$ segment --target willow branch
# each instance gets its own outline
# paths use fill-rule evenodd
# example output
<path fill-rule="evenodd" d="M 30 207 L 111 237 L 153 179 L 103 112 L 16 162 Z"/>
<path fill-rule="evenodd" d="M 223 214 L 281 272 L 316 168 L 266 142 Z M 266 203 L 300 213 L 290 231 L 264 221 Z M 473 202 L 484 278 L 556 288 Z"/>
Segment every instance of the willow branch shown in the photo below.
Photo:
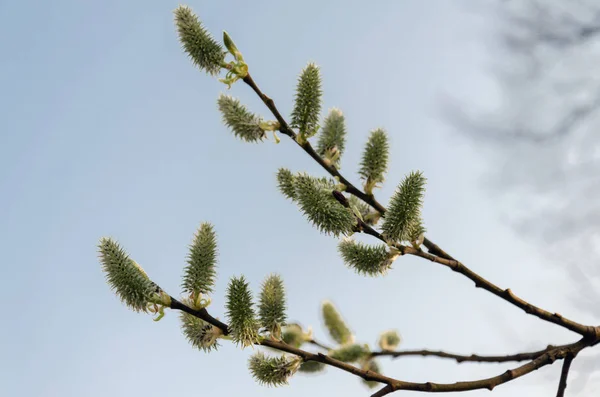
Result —
<path fill-rule="evenodd" d="M 592 346 L 600 342 L 600 338 L 593 340 L 586 337 L 577 342 L 570 344 L 551 348 L 544 353 L 528 363 L 494 377 L 472 381 L 465 381 L 448 384 L 442 384 L 430 382 L 422 383 L 410 382 L 394 379 L 372 371 L 364 370 L 332 358 L 322 353 L 312 353 L 289 345 L 283 342 L 270 339 L 264 339 L 257 344 L 299 356 L 305 361 L 316 361 L 345 371 L 368 381 L 375 381 L 385 384 L 385 387 L 372 396 L 379 397 L 398 390 L 408 390 L 424 392 L 456 392 L 483 389 L 491 390 L 497 386 L 525 375 L 544 366 L 551 364 L 558 360 L 577 355 L 578 352 L 587 347 Z M 212 317 L 205 309 L 195 310 L 171 297 L 172 301 L 171 308 L 183 311 L 208 322 L 218 327 L 227 335 L 229 326 Z"/>
<path fill-rule="evenodd" d="M 575 357 L 575 355 L 570 354 L 565 357 L 563 364 L 559 385 L 557 393 L 557 397 L 563 397 L 567 386 L 567 380 L 570 368 L 572 362 Z"/>
<path fill-rule="evenodd" d="M 442 351 L 422 350 L 385 351 L 372 352 L 371 357 L 388 357 L 395 358 L 411 356 L 434 357 L 452 359 L 459 363 L 467 362 L 490 363 L 496 363 L 516 361 L 525 361 L 535 359 L 553 349 L 567 347 L 567 345 L 557 346 L 550 345 L 546 348 L 538 351 L 521 353 L 509 355 L 480 355 L 476 354 L 466 355 L 455 354 Z"/>
<path fill-rule="evenodd" d="M 506 301 L 543 320 L 551 322 L 584 336 L 593 337 L 600 337 L 597 328 L 580 324 L 568 319 L 557 313 L 552 313 L 533 305 L 514 295 L 510 289 L 502 289 L 477 274 L 455 259 L 430 240 L 425 239 L 423 244 L 428 249 L 428 253 L 409 247 L 401 247 L 402 253 L 418 256 L 446 266 L 454 271 L 463 275 L 475 282 L 475 286 L 486 290 Z M 380 212 L 383 217 L 386 208 L 376 200 L 373 195 L 368 195 L 357 188 L 342 175 L 334 166 L 326 164 L 324 160 L 313 149 L 309 142 L 299 143 L 295 140 L 296 135 L 279 112 L 273 100 L 263 93 L 249 74 L 242 80 L 251 87 L 273 114 L 280 124 L 280 131 L 291 138 L 301 147 L 331 175 L 338 178 L 346 187 L 346 192 L 354 195 Z M 365 233 L 371 234 L 384 241 L 380 234 L 368 225 L 363 224 Z"/>
<path fill-rule="evenodd" d="M 549 322 L 553 323 L 577 333 L 583 336 L 595 339 L 600 338 L 600 327 L 587 326 L 576 322 L 564 317 L 558 313 L 552 313 L 536 306 L 516 296 L 509 288 L 503 289 L 497 286 L 476 273 L 458 261 L 444 258 L 436 256 L 413 247 L 396 244 L 395 247 L 400 251 L 402 255 L 414 255 L 445 266 L 458 273 L 468 278 L 474 282 L 476 288 L 481 288 L 520 308 L 527 313 Z M 373 228 L 365 223 L 358 219 L 359 225 L 359 230 L 376 238 L 383 242 L 387 243 L 383 236 Z"/>
<path fill-rule="evenodd" d="M 575 355 L 580 351 L 590 345 L 590 341 L 584 338 L 577 342 L 552 349 L 526 364 L 504 372 L 494 377 L 472 381 L 463 381 L 450 384 L 442 384 L 430 382 L 424 383 L 418 383 L 398 381 L 387 385 L 371 396 L 373 397 L 380 397 L 398 390 L 407 390 L 425 392 L 458 392 L 482 389 L 492 390 L 497 386 L 508 382 L 528 374 L 545 366 L 552 364 L 557 360 L 564 359 L 571 355 Z"/>

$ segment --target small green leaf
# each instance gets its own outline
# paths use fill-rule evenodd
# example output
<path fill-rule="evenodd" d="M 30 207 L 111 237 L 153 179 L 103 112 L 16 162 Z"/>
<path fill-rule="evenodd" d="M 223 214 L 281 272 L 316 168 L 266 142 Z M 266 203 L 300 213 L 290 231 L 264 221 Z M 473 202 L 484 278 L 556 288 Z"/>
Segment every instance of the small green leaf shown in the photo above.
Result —
<path fill-rule="evenodd" d="M 388 167 L 389 147 L 387 135 L 383 129 L 377 129 L 372 131 L 370 135 L 364 151 L 360 167 L 359 173 L 364 182 L 364 189 L 367 194 L 372 194 L 374 188 L 379 186 L 385 179 L 385 173 Z"/>
<path fill-rule="evenodd" d="M 396 190 L 390 201 L 382 226 L 383 236 L 389 241 L 410 241 L 415 239 L 420 234 L 424 232 L 421 217 L 421 210 L 425 188 L 426 179 L 423 177 L 422 172 L 419 171 L 408 174 Z"/>
<path fill-rule="evenodd" d="M 281 327 L 286 323 L 286 313 L 285 315 L 286 305 L 283 281 L 279 275 L 273 274 L 266 278 L 262 286 L 259 302 L 259 312 L 260 324 L 275 338 L 280 339 L 281 335 Z"/>
<path fill-rule="evenodd" d="M 353 339 L 353 335 L 332 303 L 326 300 L 322 305 L 322 314 L 326 328 L 328 329 L 329 333 L 333 340 L 340 344 L 350 343 Z"/>
<path fill-rule="evenodd" d="M 233 341 L 244 348 L 258 342 L 259 336 L 258 334 L 259 324 L 255 317 L 255 313 L 253 308 L 252 297 L 248 284 L 243 275 L 238 278 L 233 277 L 230 281 L 227 291 L 227 316 L 229 320 L 229 326 Z"/>
<path fill-rule="evenodd" d="M 271 357 L 265 356 L 263 352 L 258 352 L 249 358 L 248 366 L 254 378 L 259 384 L 269 386 L 278 386 L 287 385 L 290 377 L 295 374 L 302 362 L 302 358 L 296 356 L 292 357 L 283 355 L 279 357 Z"/>
<path fill-rule="evenodd" d="M 189 7 L 181 5 L 174 10 L 176 24 L 180 40 L 184 50 L 190 57 L 195 65 L 208 74 L 213 75 L 218 74 L 224 62 L 225 52 L 221 46 L 215 41 L 207 30 L 203 27 L 201 22 Z"/>

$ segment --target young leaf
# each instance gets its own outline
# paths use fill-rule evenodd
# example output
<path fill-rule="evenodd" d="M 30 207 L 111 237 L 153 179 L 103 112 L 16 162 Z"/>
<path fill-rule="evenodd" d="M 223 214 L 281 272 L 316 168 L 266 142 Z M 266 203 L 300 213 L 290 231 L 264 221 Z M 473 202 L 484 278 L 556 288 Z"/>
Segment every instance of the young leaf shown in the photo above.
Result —
<path fill-rule="evenodd" d="M 361 367 L 361 369 L 368 371 L 374 372 L 380 374 L 381 372 L 380 367 L 377 361 L 373 359 L 369 359 L 369 360 L 364 361 Z M 370 388 L 374 388 L 381 385 L 381 383 L 380 382 L 372 381 L 368 381 L 363 379 L 364 384 Z"/>
<path fill-rule="evenodd" d="M 288 379 L 294 374 L 295 374 L 302 362 L 302 358 L 297 356 L 291 357 L 283 355 L 279 357 L 271 357 L 265 356 L 263 352 L 258 352 L 250 357 L 248 362 L 249 368 L 253 376 L 259 384 L 270 386 L 280 386 L 288 384 Z"/>
<path fill-rule="evenodd" d="M 317 142 L 317 153 L 323 157 L 328 163 L 333 165 L 337 168 L 339 168 L 339 161 L 345 149 L 345 137 L 346 133 L 345 120 L 343 114 L 339 109 L 334 108 L 330 110 L 324 122 L 324 126 Z"/>
<path fill-rule="evenodd" d="M 259 302 L 259 316 L 261 326 L 267 329 L 271 335 L 278 339 L 281 337 L 281 327 L 286 323 L 286 316 L 285 312 L 286 308 L 285 296 L 283 282 L 279 275 L 274 274 L 267 277 L 262 286 Z"/>
<path fill-rule="evenodd" d="M 236 99 L 227 95 L 221 94 L 218 99 L 218 106 L 221 113 L 224 124 L 231 129 L 235 136 L 247 142 L 253 143 L 261 141 L 266 137 L 266 133 L 261 127 L 262 119 L 256 115 L 252 113 Z"/>
<path fill-rule="evenodd" d="M 155 284 L 151 281 L 141 266 L 131 259 L 125 251 L 113 240 L 109 238 L 102 238 L 98 247 L 102 269 L 106 274 L 107 283 L 120 299 L 125 304 L 133 310 L 137 312 L 146 312 L 149 303 L 156 303 L 156 297 L 162 290 Z"/>
<path fill-rule="evenodd" d="M 383 129 L 376 129 L 371 132 L 365 148 L 360 166 L 359 174 L 364 181 L 364 189 L 367 194 L 372 194 L 374 188 L 381 184 L 385 179 L 385 173 L 388 167 L 389 147 L 387 135 Z"/>
<path fill-rule="evenodd" d="M 327 182 L 325 178 L 314 178 L 304 174 L 298 174 L 295 178 L 295 182 L 296 192 L 295 197 L 301 210 L 312 224 L 318 228 L 322 233 L 334 235 L 335 236 L 352 234 L 357 221 L 351 209 L 345 207 L 336 200 L 332 194 L 333 189 L 326 187 Z"/>
<path fill-rule="evenodd" d="M 290 170 L 284 168 L 280 168 L 277 173 L 278 186 L 282 194 L 293 201 L 295 200 L 296 193 L 295 192 L 295 177 Z"/>
<path fill-rule="evenodd" d="M 344 344 L 352 342 L 353 336 L 349 329 L 332 303 L 328 301 L 324 301 L 322 305 L 322 313 L 325 325 L 329 332 L 329 333 L 333 340 L 340 344 Z"/>
<path fill-rule="evenodd" d="M 218 328 L 196 317 L 182 311 L 180 316 L 181 322 L 182 330 L 187 340 L 195 347 L 205 352 L 209 352 L 216 349 L 220 346 L 217 341 L 219 337 L 223 335 L 223 332 Z"/>
<path fill-rule="evenodd" d="M 317 131 L 320 111 L 321 109 L 321 80 L 319 68 L 313 63 L 309 63 L 302 71 L 298 81 L 296 96 L 295 101 L 295 106 L 291 116 L 291 127 L 299 129 L 300 140 L 304 140 L 314 135 Z"/>
<path fill-rule="evenodd" d="M 421 210 L 426 180 L 423 176 L 421 171 L 413 172 L 406 176 L 392 197 L 382 225 L 383 236 L 390 241 L 410 241 L 415 239 L 415 234 L 421 234 L 424 230 L 421 222 Z"/>
<path fill-rule="evenodd" d="M 231 331 L 232 338 L 235 343 L 242 346 L 242 348 L 249 346 L 257 342 L 259 337 L 258 334 L 259 325 L 255 317 L 255 313 L 253 308 L 252 297 L 248 284 L 243 275 L 238 278 L 233 277 L 230 281 L 227 291 L 227 316 L 229 320 L 229 327 Z"/>
<path fill-rule="evenodd" d="M 185 269 L 182 286 L 184 291 L 196 296 L 213 292 L 216 273 L 215 269 L 216 265 L 217 251 L 216 235 L 213 226 L 209 223 L 204 222 L 200 226 L 194 237 L 194 239 L 190 248 L 187 261 L 188 265 Z"/>
<path fill-rule="evenodd" d="M 340 361 L 347 362 L 355 362 L 366 356 L 369 352 L 368 345 L 352 344 L 347 344 L 333 350 L 330 350 L 328 354 L 330 357 Z"/>
<path fill-rule="evenodd" d="M 223 49 L 212 37 L 189 7 L 181 5 L 173 11 L 180 41 L 184 50 L 190 57 L 195 65 L 208 74 L 213 75 L 217 75 L 224 63 L 225 53 Z"/>
<path fill-rule="evenodd" d="M 391 267 L 394 260 L 398 255 L 389 251 L 386 245 L 381 244 L 375 245 L 368 245 L 348 239 L 339 242 L 338 249 L 346 265 L 360 274 L 372 276 L 377 276 L 386 274 Z"/>
<path fill-rule="evenodd" d="M 395 330 L 391 330 L 381 333 L 378 343 L 382 351 L 391 351 L 395 350 L 400 343 L 401 339 L 400 334 Z"/>

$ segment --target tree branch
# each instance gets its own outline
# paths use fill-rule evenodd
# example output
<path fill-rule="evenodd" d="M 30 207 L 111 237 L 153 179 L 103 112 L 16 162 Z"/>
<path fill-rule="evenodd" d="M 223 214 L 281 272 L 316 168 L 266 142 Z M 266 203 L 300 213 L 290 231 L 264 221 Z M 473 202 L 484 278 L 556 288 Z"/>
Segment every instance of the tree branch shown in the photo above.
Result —
<path fill-rule="evenodd" d="M 531 352 L 527 352 L 509 355 L 488 356 L 475 354 L 467 355 L 463 355 L 445 352 L 443 351 L 421 350 L 387 351 L 371 352 L 371 357 L 388 357 L 395 358 L 407 356 L 419 356 L 426 357 L 430 356 L 435 357 L 453 359 L 458 363 L 467 362 L 492 363 L 496 363 L 516 361 L 523 361 L 532 360 L 554 349 L 566 347 L 568 345 L 556 346 L 551 345 L 542 350 Z"/>
<path fill-rule="evenodd" d="M 557 397 L 563 397 L 567 386 L 567 380 L 570 368 L 572 362 L 576 355 L 568 354 L 564 360 L 560 378 L 559 385 L 557 393 Z"/>
<path fill-rule="evenodd" d="M 343 370 L 368 381 L 376 381 L 387 385 L 372 396 L 382 396 L 398 390 L 408 390 L 424 392 L 455 392 L 482 389 L 490 390 L 499 385 L 525 375 L 544 366 L 551 364 L 557 360 L 577 355 L 579 351 L 587 347 L 597 344 L 600 340 L 593 340 L 586 337 L 577 342 L 570 344 L 551 348 L 528 363 L 494 377 L 472 381 L 465 381 L 448 384 L 440 384 L 431 382 L 421 383 L 410 382 L 394 379 L 372 371 L 360 369 L 350 364 L 339 361 L 321 353 L 311 353 L 276 340 L 264 339 L 258 344 L 302 357 L 306 361 L 316 361 Z M 197 311 L 171 297 L 172 301 L 171 308 L 183 311 L 208 322 L 218 327 L 227 335 L 229 326 L 215 319 L 204 309 Z"/>

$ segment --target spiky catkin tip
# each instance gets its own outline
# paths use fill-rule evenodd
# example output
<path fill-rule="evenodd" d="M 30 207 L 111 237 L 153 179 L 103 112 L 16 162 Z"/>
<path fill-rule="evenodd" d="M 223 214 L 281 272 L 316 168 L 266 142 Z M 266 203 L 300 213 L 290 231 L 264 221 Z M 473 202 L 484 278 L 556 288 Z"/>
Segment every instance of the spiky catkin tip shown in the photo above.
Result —
<path fill-rule="evenodd" d="M 303 174 L 297 174 L 295 178 L 295 198 L 301 210 L 312 224 L 318 228 L 323 233 L 336 236 L 352 234 L 357 223 L 356 218 L 351 209 L 345 207 L 336 200 L 332 194 L 334 186 L 332 182 L 328 182 L 323 178 L 316 178 Z"/>
<path fill-rule="evenodd" d="M 222 47 L 218 44 L 204 27 L 199 19 L 188 6 L 181 5 L 174 10 L 175 23 L 178 31 L 180 41 L 184 50 L 190 57 L 195 65 L 208 74 L 213 75 L 217 75 L 221 69 L 225 56 L 225 52 Z"/>
<path fill-rule="evenodd" d="M 276 274 L 272 274 L 267 277 L 263 283 L 259 299 L 259 313 L 260 325 L 268 331 L 274 338 L 281 339 L 281 327 L 285 325 L 286 319 L 286 302 L 283 282 L 280 276 Z"/>
<path fill-rule="evenodd" d="M 293 201 L 295 200 L 296 193 L 295 192 L 295 177 L 291 171 L 285 168 L 280 168 L 277 173 L 277 180 L 279 189 L 284 196 Z"/>
<path fill-rule="evenodd" d="M 219 349 L 218 338 L 223 335 L 222 330 L 194 316 L 182 311 L 180 317 L 182 330 L 189 343 L 196 348 L 205 352 L 208 352 Z"/>
<path fill-rule="evenodd" d="M 244 348 L 258 342 L 259 334 L 258 336 L 259 324 L 255 317 L 255 313 L 253 308 L 252 295 L 244 276 L 234 277 L 230 280 L 227 291 L 227 316 L 229 320 L 229 326 L 233 341 Z"/>
<path fill-rule="evenodd" d="M 425 230 L 422 224 L 421 213 L 426 180 L 421 171 L 416 171 L 407 175 L 396 190 L 390 201 L 382 226 L 383 236 L 389 241 L 411 241 L 416 239 Z"/>
<path fill-rule="evenodd" d="M 370 371 L 379 374 L 382 372 L 378 363 L 375 359 L 368 359 L 370 360 L 366 360 L 362 363 L 361 368 L 365 371 Z M 374 381 L 368 381 L 363 379 L 364 384 L 371 389 L 377 387 L 381 385 L 381 383 Z"/>
<path fill-rule="evenodd" d="M 149 279 L 147 275 L 140 265 L 130 258 L 123 248 L 111 238 L 102 238 L 98 246 L 101 265 L 103 270 L 106 274 L 106 278 L 107 282 L 122 302 L 136 312 L 146 312 L 149 303 L 157 303 L 155 296 L 161 292 L 159 287 Z"/>
<path fill-rule="evenodd" d="M 338 168 L 340 160 L 345 148 L 346 134 L 345 119 L 343 114 L 338 108 L 332 108 L 329 112 L 324 121 L 324 125 L 318 139 L 317 146 L 317 153 L 323 157 L 328 163 Z"/>
<path fill-rule="evenodd" d="M 394 260 L 398 255 L 390 252 L 386 245 L 381 244 L 375 245 L 368 245 L 348 239 L 344 239 L 338 246 L 338 250 L 344 262 L 348 267 L 353 269 L 358 273 L 363 275 L 376 276 L 385 275 L 392 265 Z"/>
<path fill-rule="evenodd" d="M 236 99 L 222 93 L 217 100 L 219 111 L 221 112 L 223 123 L 233 132 L 235 136 L 247 142 L 253 143 L 261 141 L 266 137 L 266 133 L 261 127 L 262 118 L 252 113 Z"/>
<path fill-rule="evenodd" d="M 184 292 L 196 295 L 212 293 L 216 276 L 217 248 L 216 234 L 213 225 L 207 222 L 203 222 L 200 226 L 195 235 L 192 243 L 190 247 L 187 261 L 188 265 L 185 268 L 182 287 Z"/>
<path fill-rule="evenodd" d="M 325 300 L 322 305 L 322 314 L 325 325 L 332 339 L 340 344 L 350 343 L 353 339 L 353 335 L 339 313 L 331 302 Z"/>
<path fill-rule="evenodd" d="M 334 359 L 345 362 L 355 362 L 363 358 L 370 353 L 368 345 L 354 344 L 347 344 L 339 347 L 339 348 L 331 350 L 328 353 L 329 356 Z"/>
<path fill-rule="evenodd" d="M 379 342 L 379 347 L 384 351 L 392 351 L 396 349 L 401 342 L 401 337 L 397 330 L 389 330 L 384 332 L 380 335 Z"/>
<path fill-rule="evenodd" d="M 290 377 L 295 374 L 302 363 L 302 359 L 296 356 L 292 357 L 283 355 L 278 357 L 273 357 L 265 356 L 263 352 L 258 352 L 249 358 L 248 364 L 251 374 L 259 384 L 269 386 L 278 386 L 287 385 Z"/>
<path fill-rule="evenodd" d="M 322 94 L 321 85 L 321 80 L 319 67 L 313 63 L 309 63 L 302 71 L 298 80 L 294 109 L 291 116 L 291 127 L 297 128 L 302 139 L 306 139 L 314 135 L 317 131 L 321 107 L 321 98 Z"/>
<path fill-rule="evenodd" d="M 379 186 L 385 179 L 385 174 L 388 168 L 389 148 L 387 135 L 383 129 L 374 129 L 370 134 L 362 158 L 360 165 L 359 174 L 364 182 L 364 186 L 366 194 L 372 194 L 374 188 Z"/>

